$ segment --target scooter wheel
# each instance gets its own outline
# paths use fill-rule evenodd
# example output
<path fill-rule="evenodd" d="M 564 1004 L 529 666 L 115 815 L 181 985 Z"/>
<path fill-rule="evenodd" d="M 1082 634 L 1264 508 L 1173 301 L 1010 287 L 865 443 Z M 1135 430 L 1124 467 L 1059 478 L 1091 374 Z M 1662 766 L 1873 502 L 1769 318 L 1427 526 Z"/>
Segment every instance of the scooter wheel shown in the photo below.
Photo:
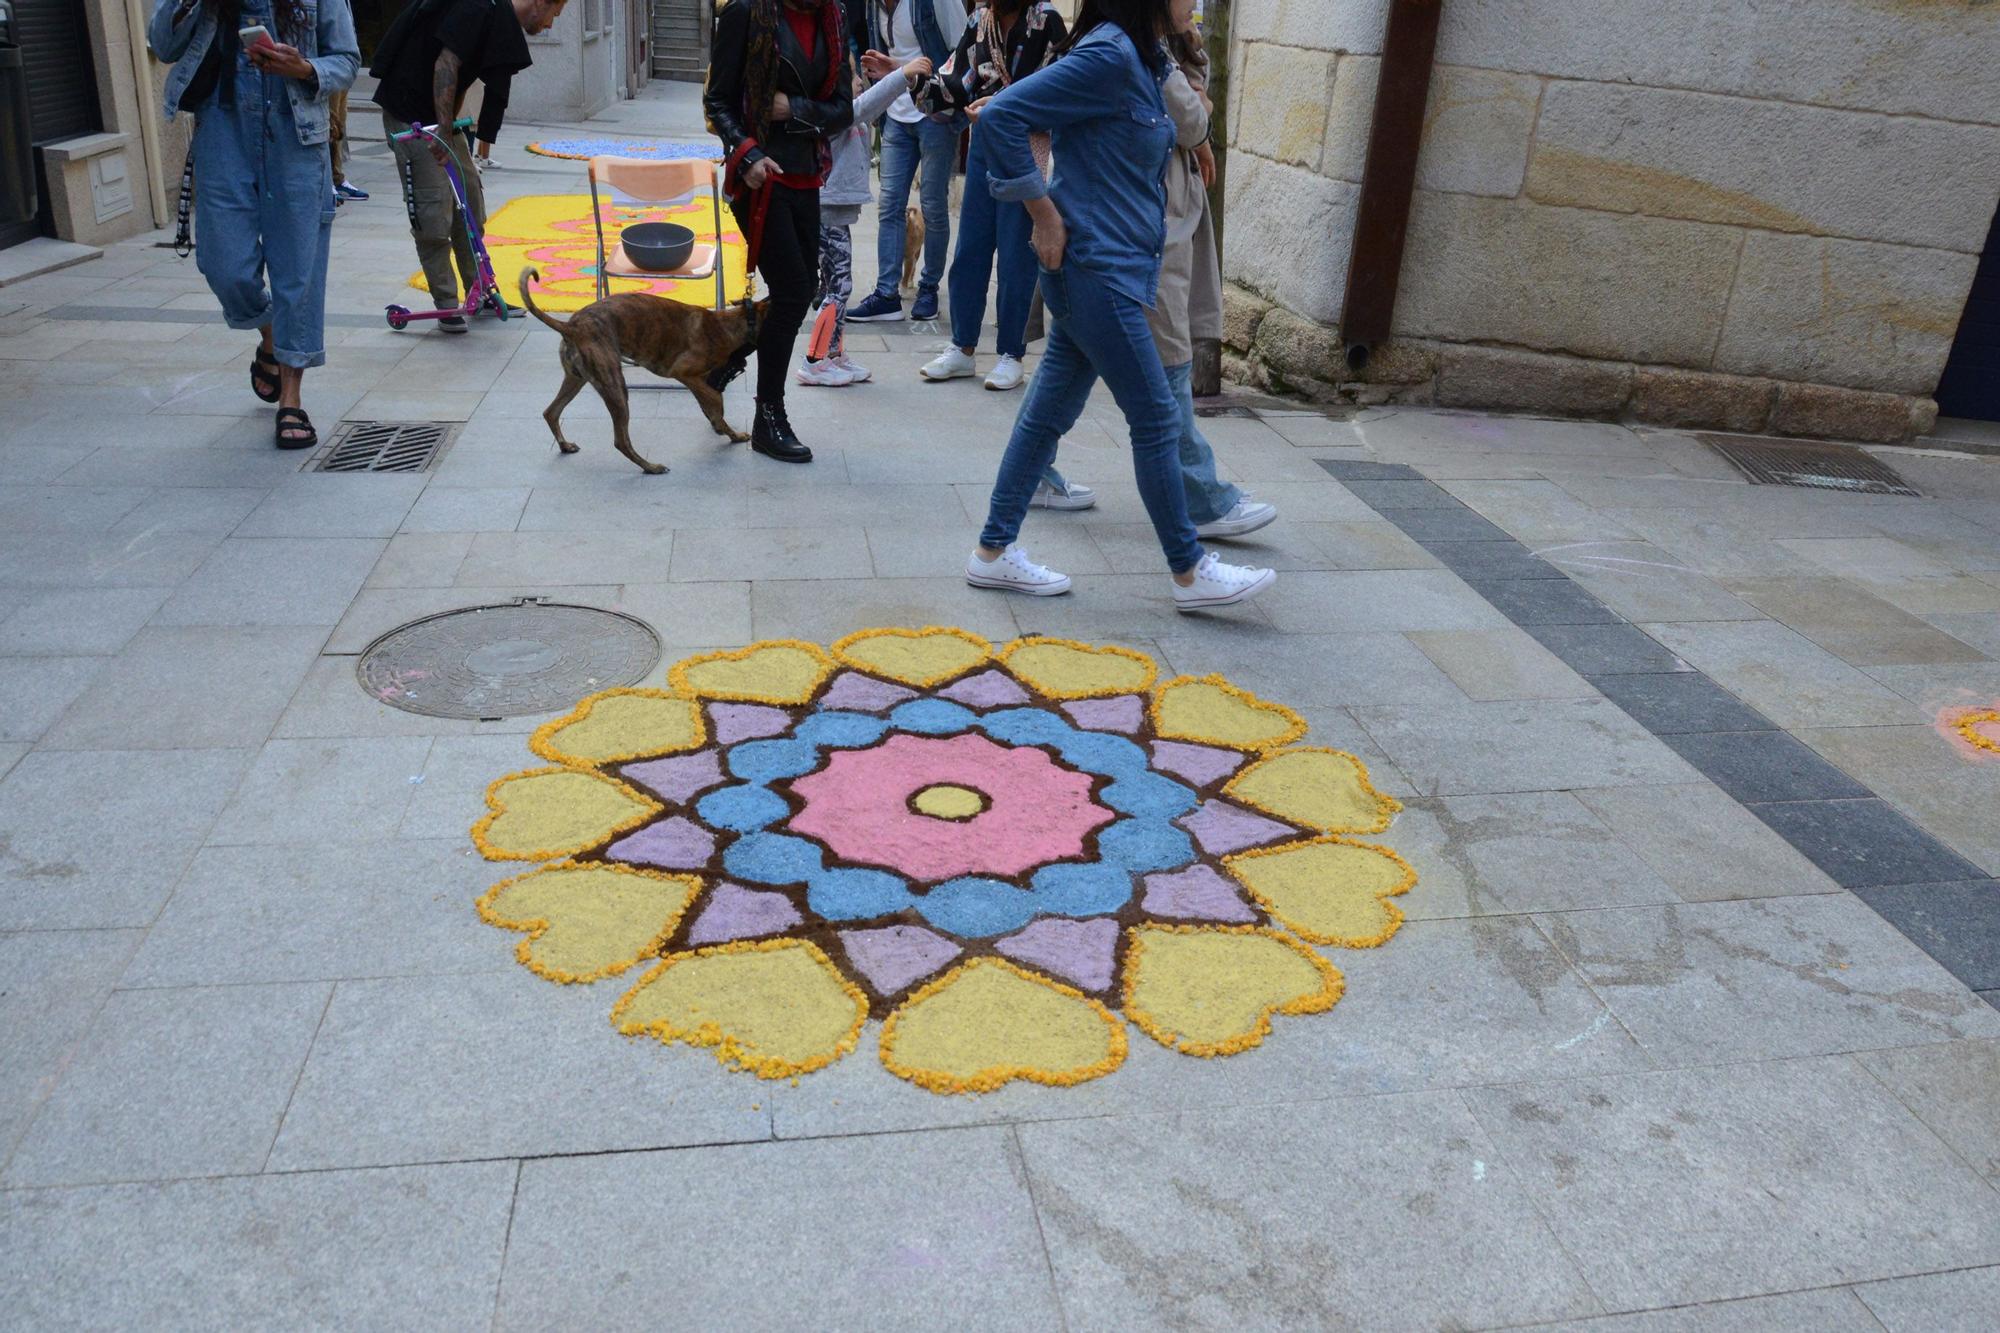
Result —
<path fill-rule="evenodd" d="M 387 323 L 392 330 L 401 331 L 407 327 L 410 313 L 407 309 L 399 306 L 389 306 L 386 311 Z"/>

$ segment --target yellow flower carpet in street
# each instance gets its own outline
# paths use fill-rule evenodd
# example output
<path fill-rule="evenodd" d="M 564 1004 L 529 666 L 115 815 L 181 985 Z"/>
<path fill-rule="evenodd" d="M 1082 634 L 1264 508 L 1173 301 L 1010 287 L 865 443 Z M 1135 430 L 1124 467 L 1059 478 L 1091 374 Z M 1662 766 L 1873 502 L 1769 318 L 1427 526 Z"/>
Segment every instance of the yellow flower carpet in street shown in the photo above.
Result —
<path fill-rule="evenodd" d="M 1064 1086 L 1112 1073 L 1128 1054 L 1128 1023 L 1167 1048 L 1202 1058 L 1238 1053 L 1272 1036 L 1274 1016 L 1326 1012 L 1342 997 L 1342 975 L 1319 948 L 1373 948 L 1395 935 L 1414 872 L 1392 849 L 1359 839 L 1384 832 L 1399 809 L 1351 754 L 1303 744 L 1303 719 L 1216 676 L 1163 679 L 1151 658 L 1129 649 L 1031 637 L 998 646 L 960 629 L 865 630 L 826 647 L 787 639 L 686 659 L 670 669 L 667 689 L 607 689 L 535 732 L 529 746 L 546 763 L 496 780 L 472 839 L 487 859 L 537 863 L 479 898 L 483 919 L 518 935 L 518 961 L 551 982 L 605 986 L 611 1022 L 623 1034 L 711 1048 L 723 1064 L 769 1078 L 799 1077 L 850 1054 L 872 1018 L 884 1067 L 933 1092 L 985 1092 L 1017 1079 Z"/>

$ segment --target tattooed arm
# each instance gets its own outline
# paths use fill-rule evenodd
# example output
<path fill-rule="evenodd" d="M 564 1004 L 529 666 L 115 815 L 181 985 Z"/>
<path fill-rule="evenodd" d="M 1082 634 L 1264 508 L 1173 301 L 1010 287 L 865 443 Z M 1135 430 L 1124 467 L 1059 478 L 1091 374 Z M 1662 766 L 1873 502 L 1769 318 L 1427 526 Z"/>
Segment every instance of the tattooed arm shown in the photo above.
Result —
<path fill-rule="evenodd" d="M 459 81 L 462 68 L 461 58 L 447 46 L 441 50 L 434 65 L 432 95 L 434 112 L 441 134 L 448 135 L 460 101 Z"/>

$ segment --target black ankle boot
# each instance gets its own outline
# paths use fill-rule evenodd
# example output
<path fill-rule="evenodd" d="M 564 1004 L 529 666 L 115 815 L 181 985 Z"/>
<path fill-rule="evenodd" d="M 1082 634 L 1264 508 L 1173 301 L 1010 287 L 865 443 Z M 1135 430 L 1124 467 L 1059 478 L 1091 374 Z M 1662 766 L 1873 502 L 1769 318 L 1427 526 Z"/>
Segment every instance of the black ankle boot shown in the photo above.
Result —
<path fill-rule="evenodd" d="M 755 452 L 779 461 L 791 463 L 810 463 L 813 457 L 811 450 L 797 439 L 790 425 L 782 402 L 769 404 L 758 400 L 752 435 L 752 447 Z"/>

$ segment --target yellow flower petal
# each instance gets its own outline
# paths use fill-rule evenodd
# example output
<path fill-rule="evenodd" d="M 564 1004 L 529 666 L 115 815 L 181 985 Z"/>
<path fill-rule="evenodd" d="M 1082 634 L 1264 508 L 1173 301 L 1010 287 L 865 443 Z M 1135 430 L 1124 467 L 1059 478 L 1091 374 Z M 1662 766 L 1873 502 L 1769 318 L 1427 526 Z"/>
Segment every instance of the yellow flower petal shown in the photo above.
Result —
<path fill-rule="evenodd" d="M 736 650 L 700 655 L 675 664 L 668 677 L 674 688 L 714 699 L 789 705 L 802 703 L 810 699 L 834 668 L 834 663 L 818 645 L 794 640 L 772 640 Z"/>
<path fill-rule="evenodd" d="M 932 626 L 919 630 L 890 628 L 866 630 L 845 637 L 832 644 L 833 657 L 850 667 L 913 686 L 926 687 L 947 681 L 990 659 L 993 650 L 989 640 L 957 628 Z"/>
<path fill-rule="evenodd" d="M 1306 947 L 1273 931 L 1254 927 L 1205 927 L 1149 925 L 1131 929 L 1124 976 L 1124 1013 L 1152 1038 L 1185 1054 L 1207 1057 L 1233 1054 L 1260 1044 L 1270 1030 L 1273 1013 L 1300 1014 L 1328 1010 L 1342 995 L 1341 973 Z"/>
<path fill-rule="evenodd" d="M 485 800 L 491 812 L 472 827 L 472 840 L 488 860 L 551 860 L 586 850 L 616 834 L 637 827 L 663 808 L 617 781 L 585 769 L 545 768 L 524 771 L 499 779 L 488 788 Z"/>
<path fill-rule="evenodd" d="M 1125 1058 L 1127 1044 L 1123 1027 L 1108 1009 L 1074 989 L 1043 979 L 1000 959 L 978 957 L 918 991 L 884 1023 L 880 1040 L 881 1062 L 893 1073 L 934 1092 L 986 1092 L 1015 1079 L 1060 1086 L 1082 1082 L 1113 1071 Z"/>
<path fill-rule="evenodd" d="M 612 1023 L 627 1036 L 651 1034 L 664 1043 L 680 1042 L 713 1048 L 720 1063 L 771 1079 L 791 1077 L 822 1068 L 853 1049 L 868 1012 L 866 996 L 843 977 L 818 947 L 802 939 L 735 942 L 668 957 L 645 975 L 612 1009 Z"/>
<path fill-rule="evenodd" d="M 1277 920 L 1308 941 L 1349 947 L 1372 947 L 1387 941 L 1402 924 L 1403 915 L 1388 899 L 1406 892 L 1418 879 L 1413 868 L 1392 850 L 1331 835 L 1306 841 L 1224 857 L 1224 865 Z"/>
<path fill-rule="evenodd" d="M 1327 748 L 1304 747 L 1265 756 L 1240 772 L 1224 789 L 1226 794 L 1265 813 L 1324 832 L 1377 833 L 1386 829 L 1401 804 L 1373 788 L 1365 766 L 1353 755 Z"/>
<path fill-rule="evenodd" d="M 1143 653 L 1113 645 L 1094 646 L 1068 640 L 1044 637 L 1028 637 L 1009 644 L 998 656 L 1007 669 L 1020 680 L 1049 698 L 1073 699 L 1141 692 L 1149 688 L 1157 677 L 1157 666 Z"/>
<path fill-rule="evenodd" d="M 540 976 L 563 983 L 588 983 L 623 971 L 652 955 L 674 930 L 702 883 L 696 878 L 607 863 L 566 864 L 542 868 L 498 883 L 477 901 L 479 913 L 492 925 L 530 933 L 516 948 L 519 961 Z"/>
<path fill-rule="evenodd" d="M 541 726 L 531 737 L 530 748 L 539 756 L 558 763 L 592 765 L 618 762 L 697 748 L 704 742 L 706 731 L 698 702 L 682 696 L 654 689 L 618 688 L 585 697 L 570 713 Z"/>
<path fill-rule="evenodd" d="M 1262 700 L 1215 675 L 1204 677 L 1178 677 L 1160 686 L 1151 706 L 1157 736 L 1253 751 L 1273 750 L 1300 738 L 1308 726 L 1293 710 Z"/>

